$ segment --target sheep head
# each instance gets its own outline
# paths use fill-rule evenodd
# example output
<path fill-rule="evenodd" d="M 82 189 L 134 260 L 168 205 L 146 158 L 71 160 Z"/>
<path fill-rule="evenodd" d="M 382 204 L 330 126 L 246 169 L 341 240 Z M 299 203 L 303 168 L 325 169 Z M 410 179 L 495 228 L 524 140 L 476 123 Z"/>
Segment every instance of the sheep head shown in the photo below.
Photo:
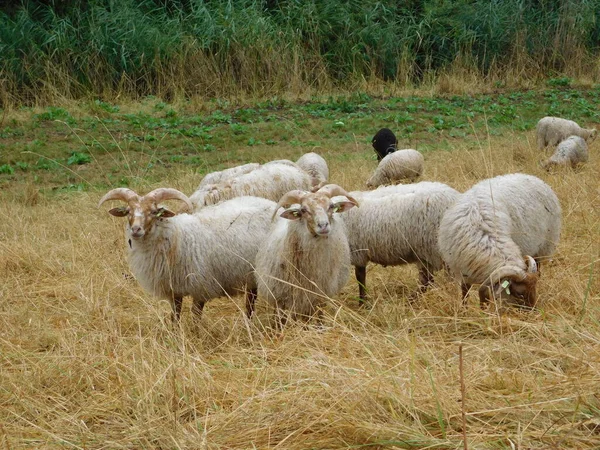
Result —
<path fill-rule="evenodd" d="M 112 215 L 118 217 L 128 217 L 129 225 L 129 229 L 131 237 L 136 239 L 141 238 L 151 230 L 155 221 L 174 216 L 176 214 L 164 207 L 159 206 L 159 202 L 174 199 L 179 200 L 185 203 L 189 210 L 193 209 L 190 201 L 187 196 L 175 189 L 167 188 L 158 188 L 141 197 L 131 189 L 125 188 L 118 188 L 110 191 L 102 197 L 98 205 L 99 208 L 104 202 L 111 200 L 120 200 L 126 202 L 128 206 L 113 208 L 107 212 Z"/>
<path fill-rule="evenodd" d="M 314 193 L 297 190 L 291 191 L 285 194 L 278 203 L 276 211 L 281 207 L 287 208 L 280 216 L 291 221 L 303 220 L 310 234 L 315 237 L 327 237 L 331 231 L 331 221 L 333 214 L 345 211 L 355 206 L 358 206 L 358 202 L 347 193 L 344 189 L 337 185 L 329 184 L 322 187 Z M 334 202 L 331 198 L 335 196 L 345 196 L 347 200 Z M 296 204 L 300 205 L 295 207 L 290 207 Z"/>
<path fill-rule="evenodd" d="M 378 162 L 387 155 L 394 152 L 397 148 L 398 141 L 395 135 L 390 129 L 386 128 L 381 128 L 375 135 L 372 140 L 372 145 L 377 155 Z"/>
<path fill-rule="evenodd" d="M 486 283 L 482 284 L 479 290 L 480 303 L 484 304 L 491 300 L 495 299 L 508 304 L 529 309 L 535 308 L 537 297 L 536 287 L 539 276 L 535 260 L 530 256 L 525 256 L 525 260 L 526 270 L 516 270 L 513 268 L 502 268 Z"/>

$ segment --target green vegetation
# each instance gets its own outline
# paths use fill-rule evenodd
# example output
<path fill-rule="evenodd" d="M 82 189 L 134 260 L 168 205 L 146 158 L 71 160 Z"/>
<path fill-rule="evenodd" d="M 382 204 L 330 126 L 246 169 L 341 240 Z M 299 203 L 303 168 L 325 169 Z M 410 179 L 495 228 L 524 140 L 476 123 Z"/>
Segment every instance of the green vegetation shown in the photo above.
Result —
<path fill-rule="evenodd" d="M 315 98 L 311 102 L 295 103 L 274 99 L 236 107 L 220 100 L 199 114 L 192 105 L 173 106 L 151 97 L 138 104 L 129 106 L 90 102 L 72 110 L 54 107 L 33 111 L 24 107 L 5 118 L 6 126 L 0 129 L 0 185 L 34 177 L 57 188 L 87 182 L 77 189 L 136 184 L 141 178 L 151 183 L 164 179 L 173 168 L 178 166 L 202 174 L 238 163 L 284 158 L 296 158 L 303 152 L 316 148 L 329 153 L 332 159 L 369 159 L 374 157 L 370 150 L 370 139 L 379 127 L 387 126 L 394 130 L 402 146 L 417 148 L 422 151 L 449 150 L 460 142 L 475 146 L 488 134 L 495 136 L 533 129 L 538 119 L 546 114 L 572 118 L 583 124 L 599 122 L 600 85 L 594 89 L 586 90 L 561 87 L 539 91 L 519 91 L 492 95 L 374 98 L 360 92 L 350 96 Z"/>
<path fill-rule="evenodd" d="M 52 104 L 59 98 L 79 98 L 90 95 L 113 99 L 121 95 L 137 98 L 152 94 L 168 100 L 177 96 L 221 97 L 234 94 L 269 96 L 291 92 L 326 91 L 335 86 L 346 89 L 362 80 L 383 80 L 403 86 L 430 82 L 441 74 L 468 69 L 492 85 L 503 86 L 509 81 L 550 79 L 549 86 L 568 86 L 574 78 L 598 79 L 596 62 L 600 49 L 600 0 L 569 1 L 537 0 L 484 1 L 480 0 L 341 1 L 335 0 L 237 0 L 233 1 L 165 0 L 82 0 L 67 2 L 29 0 L 15 6 L 3 6 L 0 12 L 0 103 Z M 92 105 L 96 112 L 115 113 L 115 105 L 98 100 Z M 58 109 L 47 115 L 61 114 Z"/>

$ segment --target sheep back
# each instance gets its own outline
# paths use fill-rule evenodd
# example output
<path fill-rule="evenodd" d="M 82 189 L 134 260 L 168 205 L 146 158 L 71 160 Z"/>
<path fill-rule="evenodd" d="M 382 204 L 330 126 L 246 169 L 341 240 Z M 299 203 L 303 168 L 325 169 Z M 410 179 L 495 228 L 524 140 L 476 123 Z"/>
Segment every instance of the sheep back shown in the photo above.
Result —
<path fill-rule="evenodd" d="M 198 187 L 199 189 L 204 186 L 229 181 L 239 176 L 250 172 L 258 168 L 261 165 L 257 163 L 250 163 L 215 172 L 212 172 L 206 175 L 201 181 Z"/>
<path fill-rule="evenodd" d="M 374 172 L 367 182 L 367 186 L 372 187 L 388 184 L 394 184 L 406 180 L 412 180 L 419 177 L 423 173 L 424 160 L 423 155 L 418 151 L 411 149 L 399 150 L 389 154 L 382 159 Z"/>
<path fill-rule="evenodd" d="M 445 184 L 433 182 L 423 182 L 414 184 L 383 187 L 372 191 L 349 193 L 359 201 L 360 207 L 342 213 L 350 246 L 352 265 L 364 267 L 369 262 L 385 265 L 397 265 L 415 262 L 431 271 L 441 270 L 443 264 L 437 245 L 438 228 L 443 215 L 459 196 L 458 192 Z"/>
<path fill-rule="evenodd" d="M 297 160 L 296 164 L 303 170 L 311 176 L 312 180 L 313 186 L 321 185 L 326 183 L 329 177 L 329 171 L 327 163 L 321 156 L 314 152 L 310 152 L 303 155 Z"/>

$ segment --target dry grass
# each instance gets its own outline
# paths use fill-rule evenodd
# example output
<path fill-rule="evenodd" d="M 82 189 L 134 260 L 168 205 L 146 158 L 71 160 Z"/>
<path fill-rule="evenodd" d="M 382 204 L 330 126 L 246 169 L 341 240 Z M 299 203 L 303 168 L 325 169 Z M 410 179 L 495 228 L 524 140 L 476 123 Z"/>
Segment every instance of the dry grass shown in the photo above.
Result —
<path fill-rule="evenodd" d="M 482 178 L 521 170 L 539 176 L 555 188 L 563 207 L 564 230 L 556 258 L 543 268 L 540 290 L 542 311 L 532 314 L 513 312 L 503 317 L 480 311 L 473 296 L 467 310 L 460 307 L 458 286 L 441 273 L 434 288 L 416 304 L 408 304 L 405 295 L 416 287 L 416 269 L 371 267 L 368 277 L 373 309 L 358 309 L 354 278 L 331 304 L 322 327 L 292 326 L 279 335 L 262 326 L 269 312 L 261 301 L 257 316 L 250 323 L 243 317 L 243 298 L 222 298 L 209 303 L 199 327 L 193 325 L 187 305 L 182 328 L 174 331 L 168 320 L 169 304 L 150 298 L 128 275 L 120 221 L 95 208 L 101 192 L 67 194 L 50 199 L 38 194 L 35 186 L 16 185 L 0 193 L 0 299 L 0 448 L 312 448 L 463 448 L 462 405 L 466 414 L 466 434 L 469 448 L 598 448 L 600 444 L 600 289 L 600 206 L 598 142 L 591 148 L 592 161 L 577 173 L 567 169 L 548 175 L 537 167 L 541 158 L 529 134 L 521 133 L 499 139 L 481 136 L 480 143 L 462 142 L 451 152 L 427 153 L 425 179 L 443 181 L 463 191 Z M 361 188 L 372 168 L 357 160 L 334 164 L 336 153 L 372 150 L 361 144 L 359 148 L 330 148 L 325 155 L 331 162 L 332 180 L 349 189 Z M 174 173 L 165 183 L 190 192 L 199 180 L 188 173 Z M 458 348 L 463 344 L 465 404 L 461 405 Z"/>

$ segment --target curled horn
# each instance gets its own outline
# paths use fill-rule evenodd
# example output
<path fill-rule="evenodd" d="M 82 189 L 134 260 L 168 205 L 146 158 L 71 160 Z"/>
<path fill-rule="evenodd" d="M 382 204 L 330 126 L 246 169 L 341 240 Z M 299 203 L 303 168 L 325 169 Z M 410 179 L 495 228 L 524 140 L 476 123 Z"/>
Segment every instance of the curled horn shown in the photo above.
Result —
<path fill-rule="evenodd" d="M 339 195 L 344 196 L 352 203 L 356 206 L 358 206 L 358 201 L 349 195 L 343 188 L 338 185 L 334 184 L 327 184 L 319 189 L 316 193 L 323 193 L 331 198 L 331 197 Z"/>
<path fill-rule="evenodd" d="M 193 210 L 192 204 L 190 200 L 186 195 L 179 191 L 175 189 L 171 188 L 157 188 L 147 194 L 143 197 L 151 200 L 157 203 L 162 201 L 174 199 L 175 200 L 179 200 L 185 203 L 189 211 Z"/>
<path fill-rule="evenodd" d="M 98 204 L 99 208 L 105 201 L 112 200 L 121 200 L 129 203 L 132 201 L 139 199 L 139 195 L 132 190 L 127 188 L 117 188 L 110 191 L 102 197 Z"/>
<path fill-rule="evenodd" d="M 307 192 L 300 190 L 292 190 L 283 195 L 283 196 L 279 201 L 275 209 L 272 219 L 274 218 L 278 210 L 282 207 L 286 208 L 295 203 L 300 203 Z"/>
<path fill-rule="evenodd" d="M 537 273 L 538 271 L 537 264 L 534 258 L 526 254 L 525 259 L 527 266 L 527 272 L 532 273 Z"/>

